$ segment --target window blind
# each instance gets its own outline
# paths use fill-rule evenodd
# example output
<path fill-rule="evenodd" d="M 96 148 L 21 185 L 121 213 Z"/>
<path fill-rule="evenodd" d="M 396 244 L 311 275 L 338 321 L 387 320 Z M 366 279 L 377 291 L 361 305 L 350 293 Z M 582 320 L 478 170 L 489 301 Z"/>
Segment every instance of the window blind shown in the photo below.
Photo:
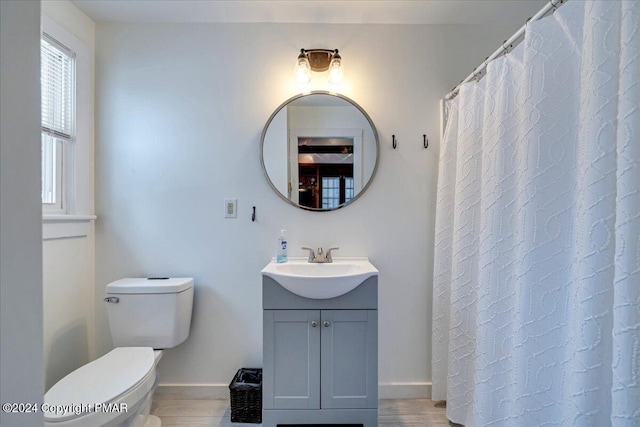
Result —
<path fill-rule="evenodd" d="M 41 115 L 43 132 L 55 137 L 65 140 L 70 140 L 73 134 L 74 100 L 74 68 L 75 54 L 43 33 L 41 48 Z"/>

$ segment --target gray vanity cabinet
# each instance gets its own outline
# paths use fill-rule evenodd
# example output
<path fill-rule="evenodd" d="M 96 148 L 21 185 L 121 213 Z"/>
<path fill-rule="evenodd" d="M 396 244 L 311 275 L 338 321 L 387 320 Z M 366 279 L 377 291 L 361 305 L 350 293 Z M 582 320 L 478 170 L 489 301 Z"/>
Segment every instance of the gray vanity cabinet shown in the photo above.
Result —
<path fill-rule="evenodd" d="M 267 277 L 263 277 L 263 426 L 268 427 L 280 424 L 361 424 L 374 427 L 377 423 L 378 390 L 377 373 L 377 277 L 370 278 L 353 291 L 341 297 L 325 300 L 315 300 L 300 297 L 289 292 Z"/>
<path fill-rule="evenodd" d="M 375 360 L 377 352 L 377 310 L 322 310 L 321 347 L 321 407 L 335 409 L 358 408 L 377 408 L 377 364 Z"/>
<path fill-rule="evenodd" d="M 371 310 L 264 310 L 264 397 L 263 402 L 265 409 L 377 408 L 377 364 L 372 359 L 377 351 L 377 311 Z"/>
<path fill-rule="evenodd" d="M 320 310 L 264 310 L 263 323 L 264 338 L 263 371 L 263 409 L 320 409 Z"/>

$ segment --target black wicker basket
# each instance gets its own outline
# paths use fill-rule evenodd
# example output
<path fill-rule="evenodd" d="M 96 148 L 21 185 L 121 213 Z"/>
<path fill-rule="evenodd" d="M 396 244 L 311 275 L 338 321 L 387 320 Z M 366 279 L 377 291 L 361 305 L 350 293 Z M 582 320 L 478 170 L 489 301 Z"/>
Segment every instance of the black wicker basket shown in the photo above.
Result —
<path fill-rule="evenodd" d="M 229 386 L 230 392 L 231 422 L 246 423 L 262 423 L 262 369 L 241 368 L 237 372 Z"/>

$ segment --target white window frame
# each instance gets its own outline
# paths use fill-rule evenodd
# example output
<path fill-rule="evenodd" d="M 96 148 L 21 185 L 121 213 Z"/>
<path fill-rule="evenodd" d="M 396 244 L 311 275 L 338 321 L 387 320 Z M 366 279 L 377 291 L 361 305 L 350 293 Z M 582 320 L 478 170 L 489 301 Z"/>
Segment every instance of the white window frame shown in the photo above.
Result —
<path fill-rule="evenodd" d="M 43 240 L 86 236 L 90 230 L 90 221 L 97 218 L 92 212 L 91 200 L 92 196 L 91 157 L 93 134 L 93 51 L 81 40 L 64 27 L 45 15 L 42 15 L 42 32 L 75 53 L 75 134 L 72 142 L 64 142 L 67 146 L 62 150 L 63 172 L 61 176 L 64 197 L 61 208 L 48 209 L 43 203 Z"/>
<path fill-rule="evenodd" d="M 74 163 L 73 158 L 75 143 L 76 125 L 76 56 L 75 52 L 50 35 L 44 30 L 40 39 L 45 39 L 57 49 L 70 57 L 72 63 L 70 79 L 71 91 L 71 101 L 69 106 L 71 110 L 71 122 L 68 137 L 55 131 L 54 132 L 48 131 L 43 126 L 41 132 L 43 137 L 47 136 L 53 139 L 54 144 L 51 150 L 44 150 L 49 152 L 50 156 L 43 153 L 43 157 L 50 157 L 54 159 L 52 164 L 49 165 L 54 172 L 53 185 L 54 199 L 54 203 L 47 203 L 43 201 L 43 212 L 49 214 L 66 214 L 70 208 L 69 205 L 74 200 L 74 193 L 69 191 L 72 189 L 75 176 L 73 172 Z"/>

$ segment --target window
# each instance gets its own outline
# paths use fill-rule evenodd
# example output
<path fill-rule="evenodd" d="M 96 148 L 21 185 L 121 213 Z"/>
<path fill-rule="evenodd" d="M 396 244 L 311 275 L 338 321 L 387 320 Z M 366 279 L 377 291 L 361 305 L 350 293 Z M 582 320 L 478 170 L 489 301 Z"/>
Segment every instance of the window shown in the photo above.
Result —
<path fill-rule="evenodd" d="M 354 178 L 352 177 L 345 177 L 345 203 L 347 203 L 353 199 L 354 195 Z"/>
<path fill-rule="evenodd" d="M 70 161 L 72 157 L 69 152 L 73 149 L 69 146 L 75 141 L 75 54 L 67 48 L 46 34 L 43 34 L 41 41 L 41 119 L 42 131 L 41 135 L 42 153 L 42 201 L 45 211 L 53 213 L 65 213 L 67 209 L 67 184 L 67 177 L 72 167 Z"/>
<path fill-rule="evenodd" d="M 322 177 L 322 209 L 330 209 L 338 207 L 340 204 L 340 177 Z"/>
<path fill-rule="evenodd" d="M 93 34 L 89 31 L 80 31 L 78 35 L 71 32 L 66 28 L 43 13 L 41 19 L 43 33 L 41 39 L 41 106 L 42 120 L 41 124 L 42 166 L 43 240 L 87 236 L 91 229 L 91 221 L 97 218 L 93 214 L 92 160 L 93 134 L 93 77 L 94 57 Z"/>
<path fill-rule="evenodd" d="M 336 208 L 342 204 L 350 202 L 354 196 L 354 178 L 349 176 L 327 177 L 322 176 L 322 209 L 332 209 Z"/>

